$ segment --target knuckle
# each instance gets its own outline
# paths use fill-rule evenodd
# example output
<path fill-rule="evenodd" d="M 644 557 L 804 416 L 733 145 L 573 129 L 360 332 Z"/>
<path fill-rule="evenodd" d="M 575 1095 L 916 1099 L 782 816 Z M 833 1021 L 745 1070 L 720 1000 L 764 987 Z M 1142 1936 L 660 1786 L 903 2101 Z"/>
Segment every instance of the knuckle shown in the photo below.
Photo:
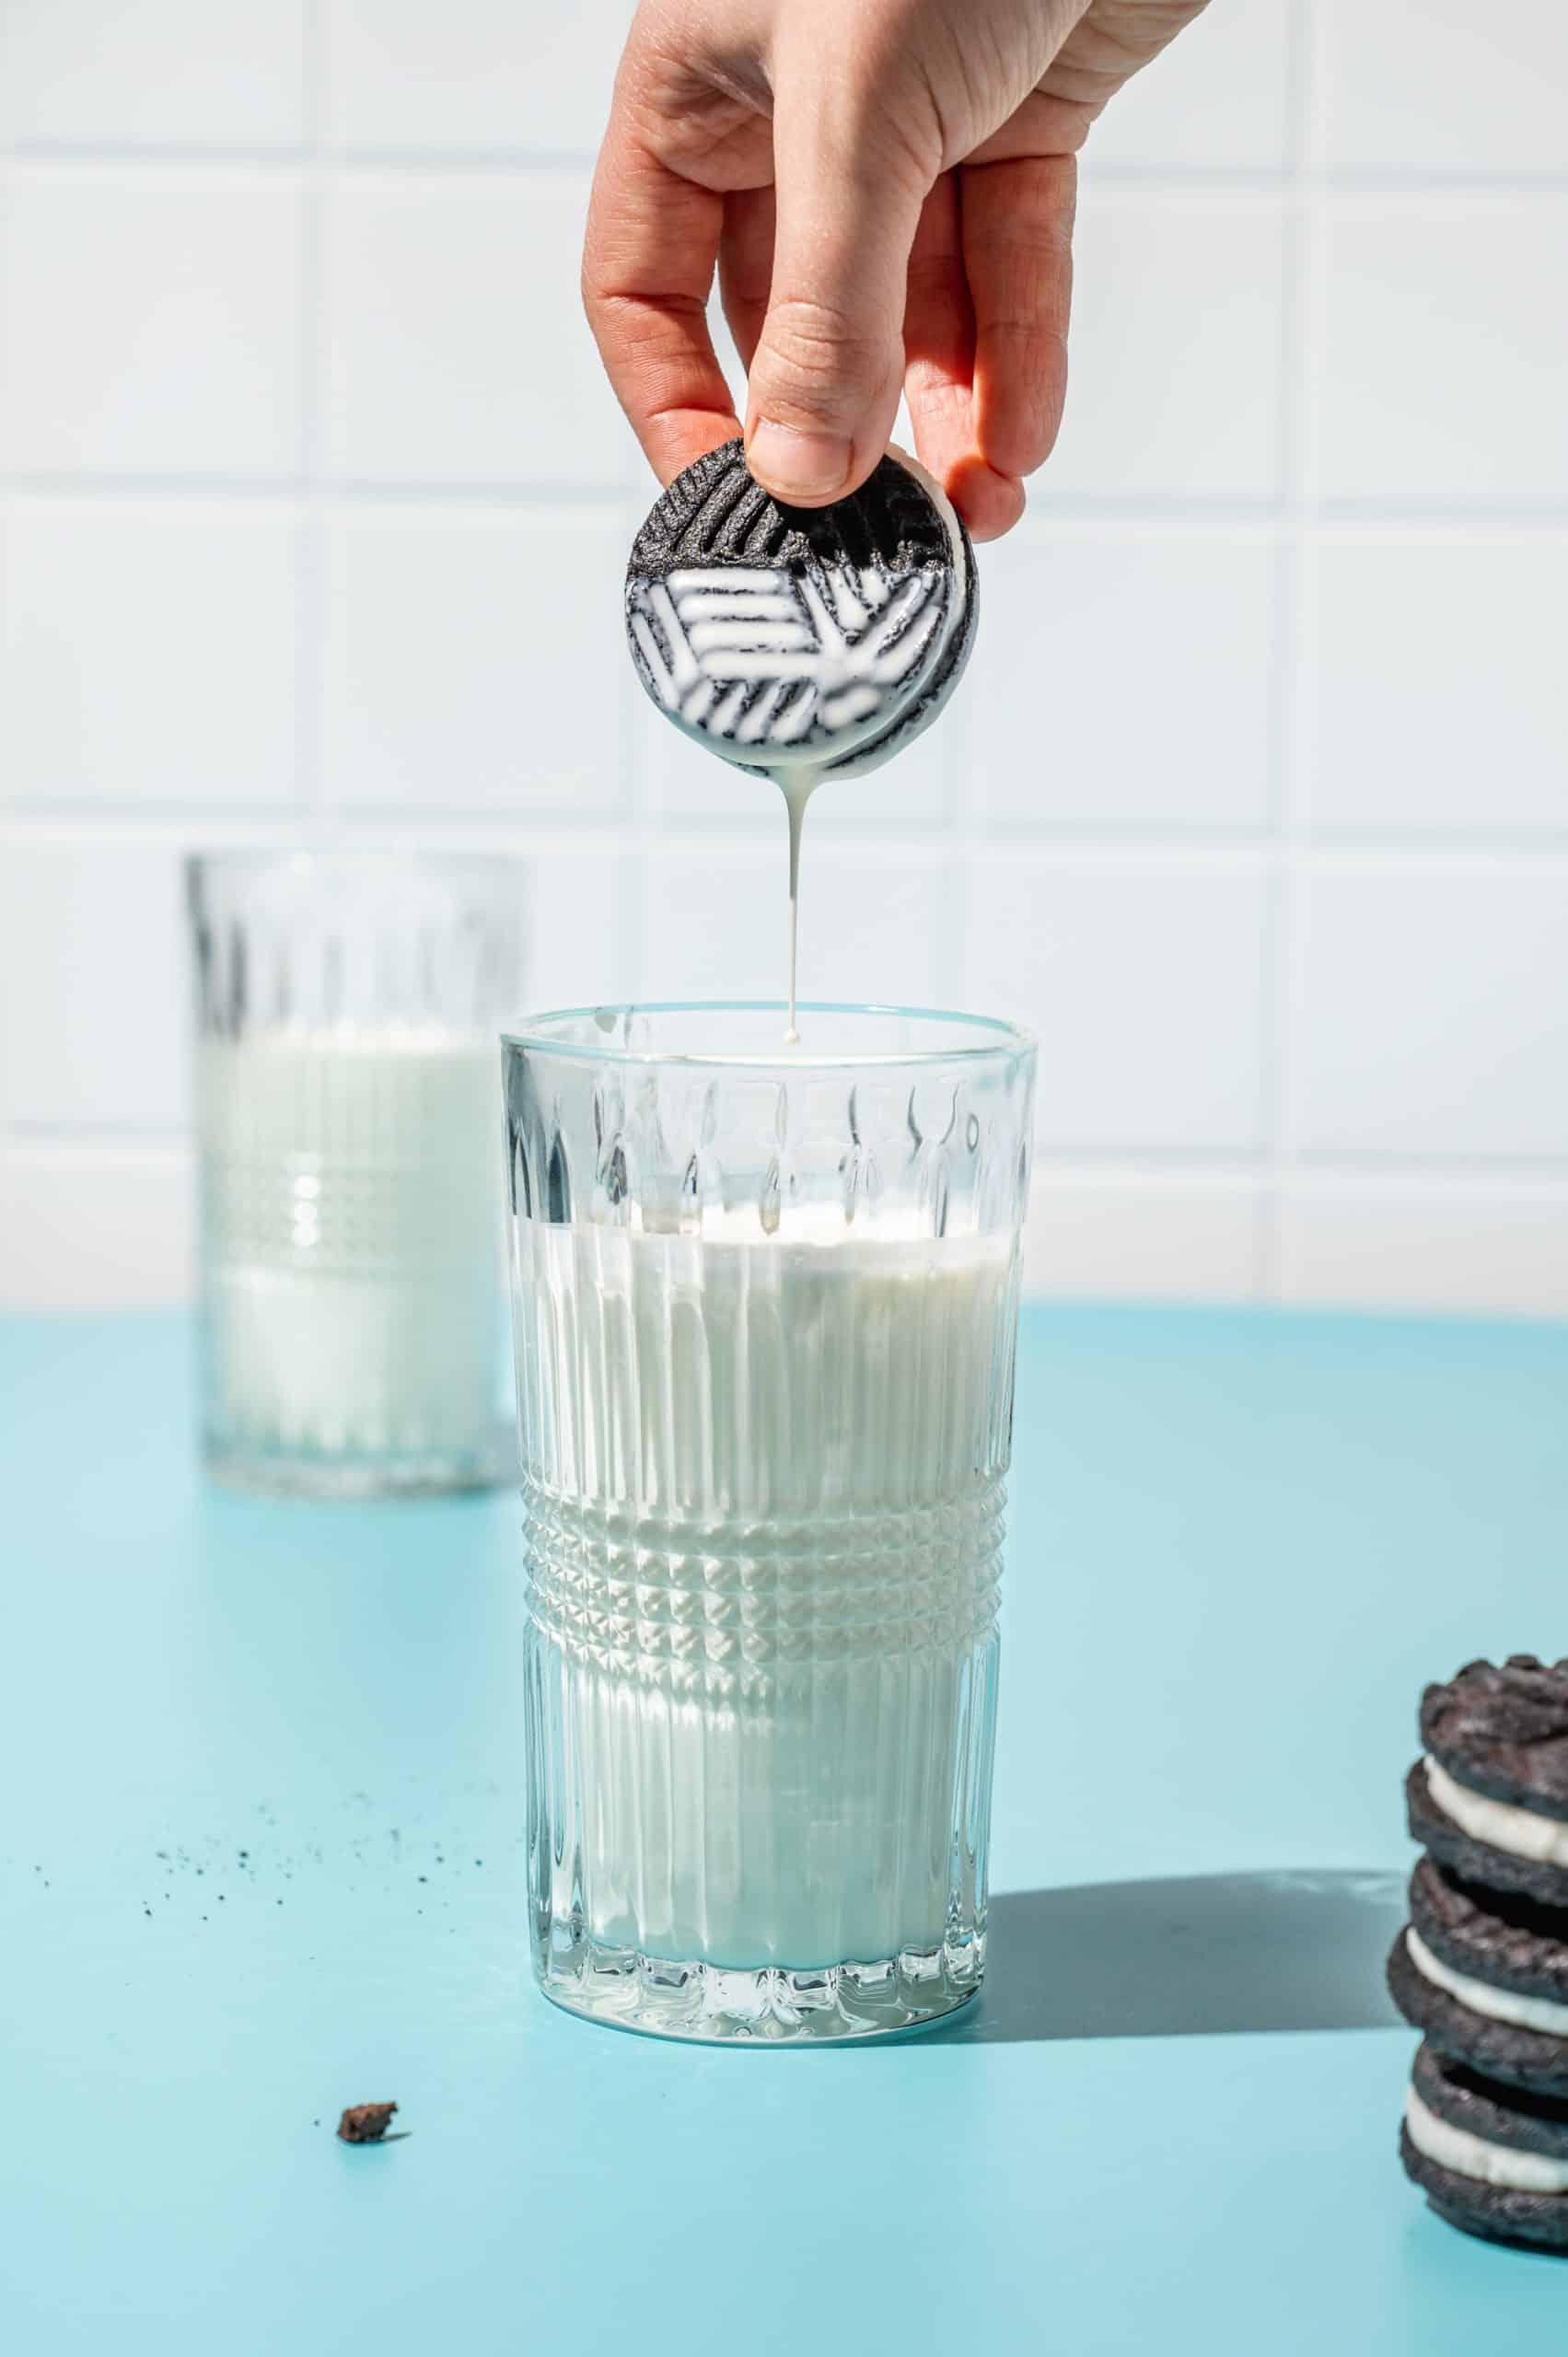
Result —
<path fill-rule="evenodd" d="M 867 334 L 846 309 L 813 298 L 795 297 L 773 303 L 769 312 L 756 364 L 775 398 L 794 401 L 812 417 L 835 414 L 857 404 L 866 392 L 879 389 L 889 371 L 889 360 L 881 340 Z"/>

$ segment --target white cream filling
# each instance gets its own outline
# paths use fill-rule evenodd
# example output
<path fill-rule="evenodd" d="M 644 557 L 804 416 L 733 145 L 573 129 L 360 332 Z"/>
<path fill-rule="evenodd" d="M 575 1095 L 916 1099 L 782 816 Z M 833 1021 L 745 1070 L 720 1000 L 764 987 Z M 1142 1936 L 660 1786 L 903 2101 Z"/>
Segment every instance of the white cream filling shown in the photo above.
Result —
<path fill-rule="evenodd" d="M 1469 2010 L 1498 2021 L 1557 2036 L 1568 2036 L 1568 2003 L 1522 1995 L 1498 1988 L 1455 1970 L 1432 1953 L 1412 1925 L 1407 1927 L 1405 1938 L 1411 1961 L 1424 1979 L 1447 1991 Z"/>
<path fill-rule="evenodd" d="M 1457 2128 L 1428 2109 L 1412 2085 L 1407 2099 L 1405 2121 L 1415 2148 L 1438 2165 L 1483 2183 L 1516 2190 L 1552 2194 L 1568 2193 L 1568 2161 L 1505 2147 Z"/>
<path fill-rule="evenodd" d="M 1476 1793 L 1456 1782 L 1431 1755 L 1424 1761 L 1427 1782 L 1433 1798 L 1456 1825 L 1476 1840 L 1531 1861 L 1568 1866 L 1568 1824 Z"/>

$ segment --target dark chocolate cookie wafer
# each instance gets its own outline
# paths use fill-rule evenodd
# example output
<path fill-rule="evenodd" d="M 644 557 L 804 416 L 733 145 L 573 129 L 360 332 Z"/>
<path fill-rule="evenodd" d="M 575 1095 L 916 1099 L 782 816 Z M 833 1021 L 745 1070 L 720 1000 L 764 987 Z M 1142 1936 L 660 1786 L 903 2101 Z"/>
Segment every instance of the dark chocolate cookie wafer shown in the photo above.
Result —
<path fill-rule="evenodd" d="M 1423 2043 L 1416 2057 L 1400 2152 L 1407 2173 L 1427 2194 L 1432 2206 L 1452 2224 L 1485 2238 L 1568 2251 L 1568 2103 L 1492 2086 Z"/>
<path fill-rule="evenodd" d="M 695 460 L 660 497 L 636 537 L 626 575 L 625 617 L 633 660 L 647 692 L 683 731 L 748 772 L 769 775 L 809 764 L 825 775 L 856 776 L 878 766 L 935 718 L 963 669 L 974 637 L 979 598 L 972 550 L 962 523 L 935 480 L 903 456 L 886 455 L 860 492 L 819 510 L 782 507 L 749 476 L 739 439 Z"/>
<path fill-rule="evenodd" d="M 1455 1780 L 1469 1790 L 1540 1815 L 1568 1821 L 1568 1659 L 1550 1666 L 1528 1655 L 1516 1655 L 1498 1666 L 1481 1659 L 1466 1666 L 1451 1680 L 1426 1688 L 1420 1709 L 1420 1734 L 1426 1749 Z"/>
<path fill-rule="evenodd" d="M 1424 1760 L 1417 1760 L 1408 1774 L 1405 1790 L 1408 1825 L 1411 1836 L 1459 1880 L 1487 1889 L 1526 1897 L 1547 1908 L 1568 1909 L 1568 1867 L 1521 1855 L 1472 1837 L 1456 1823 L 1431 1793 Z"/>
<path fill-rule="evenodd" d="M 1397 2006 L 1443 2054 L 1486 2076 L 1560 2098 L 1568 2098 L 1568 1916 L 1495 1892 L 1471 1893 L 1426 1857 L 1418 1864 L 1410 1887 L 1411 1923 L 1400 1931 L 1388 1959 L 1387 1981 Z"/>

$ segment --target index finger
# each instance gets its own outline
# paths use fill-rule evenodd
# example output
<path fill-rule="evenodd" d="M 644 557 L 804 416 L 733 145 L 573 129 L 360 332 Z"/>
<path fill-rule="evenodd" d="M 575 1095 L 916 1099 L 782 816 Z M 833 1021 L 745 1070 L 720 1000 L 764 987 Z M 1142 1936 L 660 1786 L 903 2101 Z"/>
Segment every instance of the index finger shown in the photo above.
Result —
<path fill-rule="evenodd" d="M 741 432 L 707 328 L 706 309 L 723 223 L 724 197 L 680 177 L 650 150 L 624 112 L 613 117 L 599 157 L 588 214 L 582 274 L 583 303 L 610 382 L 655 472 L 667 484 L 696 458 Z"/>

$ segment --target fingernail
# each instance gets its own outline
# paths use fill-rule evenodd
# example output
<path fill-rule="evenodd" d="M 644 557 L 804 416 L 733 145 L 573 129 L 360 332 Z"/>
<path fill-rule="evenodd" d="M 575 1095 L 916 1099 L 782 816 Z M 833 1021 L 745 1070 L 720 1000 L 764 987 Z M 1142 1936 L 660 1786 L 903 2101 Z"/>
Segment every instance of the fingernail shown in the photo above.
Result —
<path fill-rule="evenodd" d="M 754 426 L 746 451 L 751 472 L 777 497 L 784 500 L 819 500 L 832 497 L 844 486 L 850 472 L 853 447 L 847 438 L 814 431 L 800 431 L 764 418 Z"/>

